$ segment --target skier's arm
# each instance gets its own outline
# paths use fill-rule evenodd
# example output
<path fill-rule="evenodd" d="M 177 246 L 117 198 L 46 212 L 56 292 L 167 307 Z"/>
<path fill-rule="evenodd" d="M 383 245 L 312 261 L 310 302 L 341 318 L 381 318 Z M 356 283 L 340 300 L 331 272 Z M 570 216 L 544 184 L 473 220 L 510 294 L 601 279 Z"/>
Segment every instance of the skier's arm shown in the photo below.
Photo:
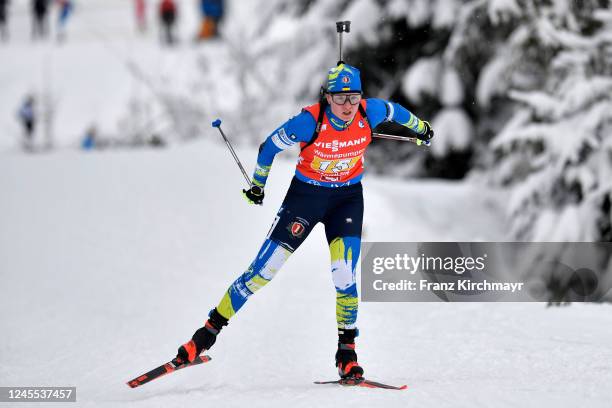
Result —
<path fill-rule="evenodd" d="M 312 137 L 316 124 L 315 120 L 310 113 L 304 111 L 286 122 L 274 131 L 260 146 L 257 161 L 252 179 L 252 184 L 262 188 L 265 186 L 270 169 L 275 156 L 280 152 L 289 148 L 300 142 L 306 142 Z"/>
<path fill-rule="evenodd" d="M 368 98 L 366 112 L 372 128 L 374 128 L 384 121 L 391 121 L 397 123 L 410 129 L 418 135 L 426 135 L 429 125 L 424 121 L 399 104 L 375 98 Z"/>

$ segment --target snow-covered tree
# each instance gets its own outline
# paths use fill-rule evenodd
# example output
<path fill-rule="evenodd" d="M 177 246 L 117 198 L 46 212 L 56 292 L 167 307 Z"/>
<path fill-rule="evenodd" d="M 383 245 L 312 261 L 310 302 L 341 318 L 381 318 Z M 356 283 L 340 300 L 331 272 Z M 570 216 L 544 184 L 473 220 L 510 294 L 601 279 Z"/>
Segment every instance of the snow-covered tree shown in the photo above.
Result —
<path fill-rule="evenodd" d="M 257 2 L 257 14 L 273 17 L 256 19 L 247 27 L 229 27 L 223 35 L 234 51 L 234 66 L 239 79 L 243 103 L 239 112 L 240 120 L 232 121 L 243 125 L 236 133 L 252 135 L 253 140 L 260 140 L 274 125 L 279 124 L 302 106 L 315 102 L 327 71 L 338 59 L 338 40 L 334 22 L 341 20 L 352 20 L 353 26 L 344 43 L 345 60 L 361 69 L 366 96 L 391 99 L 402 104 L 424 119 L 430 120 L 441 136 L 429 150 L 419 149 L 406 143 L 386 141 L 373 143 L 367 163 L 370 169 L 406 176 L 426 175 L 460 178 L 468 171 L 472 147 L 473 121 L 466 109 L 470 104 L 470 98 L 466 91 L 470 86 L 452 63 L 446 63 L 443 57 L 461 0 L 414 0 L 409 2 L 393 0 L 366 0 L 346 1 L 324 0 L 292 1 L 276 0 Z M 409 130 L 399 127 L 378 130 L 410 134 Z M 233 114 L 227 111 L 226 118 Z"/>
<path fill-rule="evenodd" d="M 239 108 L 224 115 L 236 125 L 236 132 L 250 137 L 253 143 L 259 143 L 278 125 L 299 112 L 299 108 L 315 102 L 328 68 L 335 63 L 337 44 L 335 24 L 347 7 L 345 3 L 332 0 L 300 1 L 275 0 L 250 2 L 244 7 L 251 7 L 257 16 L 248 25 L 227 27 L 223 34 L 225 43 L 231 48 L 232 68 L 229 74 L 235 75 L 239 86 L 241 104 Z"/>
<path fill-rule="evenodd" d="M 489 175 L 492 183 L 509 188 L 512 194 L 508 209 L 512 221 L 511 230 L 513 237 L 522 240 L 551 241 L 612 241 L 610 204 L 612 196 L 612 49 L 609 44 L 612 37 L 612 13 L 608 8 L 608 1 L 594 1 L 576 2 L 552 2 L 548 4 L 534 4 L 529 8 L 523 9 L 525 23 L 518 26 L 510 38 L 503 53 L 510 55 L 503 67 L 494 68 L 500 78 L 500 88 L 508 88 L 507 95 L 518 103 L 514 114 L 491 144 L 495 155 Z"/>
<path fill-rule="evenodd" d="M 512 197 L 509 203 L 512 237 L 524 240 L 609 240 L 612 234 L 610 226 L 610 141 L 609 135 L 610 52 L 609 0 L 586 0 L 571 2 L 560 0 L 357 0 L 353 1 L 313 0 L 295 1 L 277 0 L 248 2 L 259 17 L 247 26 L 228 26 L 223 35 L 234 57 L 229 75 L 235 75 L 242 93 L 240 106 L 220 113 L 237 127 L 235 134 L 247 135 L 258 144 L 269 131 L 303 106 L 315 102 L 327 69 L 337 61 L 337 38 L 334 21 L 353 20 L 352 29 L 345 42 L 345 59 L 361 69 L 367 95 L 395 100 L 425 119 L 430 119 L 438 135 L 430 149 L 415 149 L 412 145 L 389 141 L 375 142 L 368 157 L 369 168 L 401 175 L 463 177 L 474 165 L 483 170 L 491 184 L 509 189 Z"/>
<path fill-rule="evenodd" d="M 407 107 L 418 116 L 431 122 L 438 135 L 443 135 L 435 140 L 430 149 L 417 151 L 414 147 L 400 142 L 375 142 L 370 155 L 370 162 L 375 164 L 378 170 L 404 176 L 420 176 L 424 175 L 453 178 L 462 178 L 469 169 L 473 146 L 473 116 L 470 112 L 470 86 L 454 62 L 444 57 L 452 33 L 458 26 L 458 12 L 462 6 L 461 1 L 429 1 L 421 0 L 405 1 L 392 0 L 375 2 L 379 6 L 376 13 L 369 14 L 368 21 L 373 14 L 377 15 L 376 28 L 369 41 L 358 41 L 349 54 L 349 59 L 362 69 L 365 86 L 368 95 L 396 101 Z M 384 124 L 380 130 L 392 133 L 410 134 L 400 127 Z M 356 26 L 361 25 L 361 19 L 356 15 Z"/>
<path fill-rule="evenodd" d="M 488 103 L 498 96 L 507 97 L 515 102 L 511 106 L 512 115 L 491 143 L 492 156 L 486 172 L 490 184 L 509 190 L 508 210 L 511 238 L 523 241 L 612 241 L 612 47 L 612 16 L 608 1 L 588 0 L 577 2 L 525 2 L 518 13 L 520 22 L 507 41 L 485 68 L 479 84 L 480 103 Z M 544 272 L 550 302 L 570 301 L 575 295 L 575 287 L 582 288 L 592 283 L 570 268 L 547 271 L 545 267 L 534 265 L 530 270 Z M 597 254 L 598 271 L 604 271 L 597 277 L 608 288 L 612 269 L 611 251 L 604 249 Z M 560 253 L 542 253 L 540 263 L 553 265 L 559 261 Z"/>

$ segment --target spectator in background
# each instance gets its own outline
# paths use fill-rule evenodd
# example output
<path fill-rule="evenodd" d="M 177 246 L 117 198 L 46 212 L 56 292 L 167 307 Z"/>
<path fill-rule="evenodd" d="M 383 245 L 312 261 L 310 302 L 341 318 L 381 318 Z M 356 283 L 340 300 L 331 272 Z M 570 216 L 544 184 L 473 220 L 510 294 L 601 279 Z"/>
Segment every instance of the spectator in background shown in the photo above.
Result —
<path fill-rule="evenodd" d="M 59 42 L 63 42 L 65 38 L 66 25 L 69 17 L 71 14 L 73 7 L 73 0 L 56 0 L 59 7 L 58 22 L 58 26 L 57 39 Z"/>
<path fill-rule="evenodd" d="M 135 0 L 135 12 L 137 27 L 140 32 L 145 32 L 147 27 L 146 26 L 146 4 L 145 0 Z"/>
<path fill-rule="evenodd" d="M 95 149 L 97 146 L 97 129 L 95 125 L 91 125 L 87 130 L 81 144 L 82 149 L 87 151 Z"/>
<path fill-rule="evenodd" d="M 32 35 L 32 39 L 36 39 L 38 37 L 42 38 L 46 37 L 48 29 L 47 17 L 49 5 L 50 0 L 32 0 L 32 10 L 33 18 Z"/>
<path fill-rule="evenodd" d="M 165 147 L 166 144 L 163 138 L 159 135 L 154 133 L 151 137 L 149 141 L 149 145 L 155 148 L 161 148 Z"/>
<path fill-rule="evenodd" d="M 8 17 L 8 13 L 7 11 L 10 0 L 0 0 L 0 40 L 4 41 L 8 40 L 8 23 L 7 21 Z"/>
<path fill-rule="evenodd" d="M 200 0 L 202 19 L 200 30 L 197 37 L 197 40 L 204 40 L 218 36 L 218 30 L 219 24 L 223 17 L 224 11 L 224 0 Z"/>
<path fill-rule="evenodd" d="M 161 0 L 159 8 L 159 13 L 163 28 L 162 38 L 162 42 L 172 45 L 175 41 L 173 33 L 175 21 L 176 21 L 177 8 L 174 0 Z"/>
<path fill-rule="evenodd" d="M 35 129 L 36 122 L 35 111 L 35 100 L 32 95 L 28 95 L 25 100 L 20 109 L 18 113 L 19 118 L 23 125 L 24 129 L 24 141 L 23 146 L 25 151 L 31 151 L 33 148 L 33 137 Z"/>

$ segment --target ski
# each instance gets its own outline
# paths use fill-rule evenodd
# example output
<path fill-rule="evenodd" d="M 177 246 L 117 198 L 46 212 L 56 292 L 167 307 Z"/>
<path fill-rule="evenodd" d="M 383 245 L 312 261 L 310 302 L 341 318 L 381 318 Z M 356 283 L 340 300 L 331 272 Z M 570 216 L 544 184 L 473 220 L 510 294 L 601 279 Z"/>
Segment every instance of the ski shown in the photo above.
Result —
<path fill-rule="evenodd" d="M 356 386 L 370 388 L 390 389 L 395 390 L 403 390 L 407 389 L 407 385 L 397 386 L 390 385 L 364 379 L 340 379 L 342 380 L 322 381 L 315 381 L 314 384 L 336 384 L 344 386 Z"/>
<path fill-rule="evenodd" d="M 164 364 L 127 382 L 127 385 L 132 388 L 135 388 L 165 375 L 184 368 L 205 363 L 211 360 L 211 357 L 204 355 L 200 355 L 191 363 L 182 364 L 177 366 L 171 361 Z"/>

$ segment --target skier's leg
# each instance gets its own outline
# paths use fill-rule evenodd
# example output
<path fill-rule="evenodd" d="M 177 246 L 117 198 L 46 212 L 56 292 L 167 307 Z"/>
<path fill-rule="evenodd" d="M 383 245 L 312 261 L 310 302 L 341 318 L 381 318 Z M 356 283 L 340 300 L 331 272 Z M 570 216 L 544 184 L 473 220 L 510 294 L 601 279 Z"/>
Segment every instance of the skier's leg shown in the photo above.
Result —
<path fill-rule="evenodd" d="M 279 243 L 267 238 L 249 268 L 232 283 L 223 296 L 219 304 L 209 313 L 209 317 L 204 326 L 196 331 L 189 342 L 178 348 L 177 361 L 192 361 L 202 352 L 209 349 L 214 345 L 217 335 L 224 326 L 228 324 L 230 318 L 239 311 L 251 295 L 269 283 L 292 253 L 292 252 Z"/>
<path fill-rule="evenodd" d="M 30 120 L 25 120 L 24 125 L 25 129 L 24 134 L 24 142 L 23 144 L 24 150 L 29 151 L 33 148 L 33 140 L 34 126 L 34 122 Z"/>
<path fill-rule="evenodd" d="M 289 250 L 277 242 L 267 238 L 264 242 L 257 255 L 246 271 L 233 282 L 224 295 L 216 308 L 223 317 L 229 319 L 238 312 L 248 299 L 252 295 L 272 280 L 273 278 L 293 252 Z"/>
<path fill-rule="evenodd" d="M 227 319 L 231 318 L 244 304 L 249 297 L 268 283 L 276 274 L 292 253 L 296 251 L 325 213 L 327 201 L 322 199 L 320 190 L 302 182 L 293 182 L 273 223 L 267 236 L 256 257 L 245 272 L 235 280 L 226 292 L 216 309 Z"/>
<path fill-rule="evenodd" d="M 8 33 L 7 28 L 5 11 L 4 10 L 0 10 L 0 40 L 5 41 L 8 39 Z M 0 7 L 4 7 L 2 6 L 0 6 Z"/>
<path fill-rule="evenodd" d="M 351 190 L 339 195 L 324 217 L 325 231 L 330 250 L 332 278 L 336 291 L 336 315 L 338 329 L 354 329 L 357 320 L 358 296 L 356 281 L 356 269 L 360 251 L 361 236 L 363 216 L 363 201 L 361 185 L 350 186 Z"/>
<path fill-rule="evenodd" d="M 298 181 L 292 184 L 266 238 L 257 255 L 247 270 L 232 283 L 216 308 L 212 310 L 205 325 L 194 334 L 191 341 L 180 347 L 177 357 L 181 361 L 191 361 L 204 350 L 208 349 L 214 344 L 218 332 L 227 324 L 229 320 L 246 302 L 250 296 L 270 282 L 288 258 L 302 243 L 325 213 L 326 200 L 321 200 L 313 186 Z"/>
<path fill-rule="evenodd" d="M 39 30 L 39 37 L 42 39 L 46 38 L 47 33 L 46 20 L 46 13 L 44 14 L 39 15 L 39 26 L 38 24 Z"/>
<path fill-rule="evenodd" d="M 358 306 L 358 295 L 356 279 L 356 268 L 360 253 L 361 234 L 363 215 L 363 202 L 361 185 L 351 187 L 351 191 L 344 194 L 340 194 L 336 204 L 330 208 L 324 219 L 326 234 L 330 249 L 332 278 L 336 291 L 336 316 L 339 339 L 335 360 L 341 377 L 363 377 L 363 369 L 359 366 L 355 349 L 355 337 L 359 334 L 356 325 Z"/>
<path fill-rule="evenodd" d="M 31 16 L 31 23 L 32 21 L 31 30 L 31 39 L 34 40 L 35 40 L 37 36 L 38 24 L 38 18 L 36 14 L 34 12 Z"/>
<path fill-rule="evenodd" d="M 360 236 L 338 236 L 329 243 L 331 262 L 332 279 L 336 290 L 336 315 L 337 325 L 339 329 L 355 329 L 358 310 L 358 294 L 356 280 L 356 268 L 360 252 Z"/>

